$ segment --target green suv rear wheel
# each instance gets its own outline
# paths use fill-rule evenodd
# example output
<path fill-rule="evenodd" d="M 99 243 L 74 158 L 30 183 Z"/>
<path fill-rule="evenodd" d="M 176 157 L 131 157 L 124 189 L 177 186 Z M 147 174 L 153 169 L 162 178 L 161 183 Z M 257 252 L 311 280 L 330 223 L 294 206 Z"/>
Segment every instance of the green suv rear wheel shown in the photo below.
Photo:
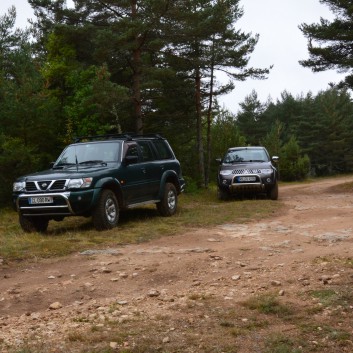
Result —
<path fill-rule="evenodd" d="M 162 200 L 158 203 L 157 204 L 157 208 L 159 212 L 161 215 L 166 217 L 171 216 L 176 213 L 178 199 L 177 198 L 177 192 L 175 187 L 174 184 L 170 183 L 166 183 Z"/>

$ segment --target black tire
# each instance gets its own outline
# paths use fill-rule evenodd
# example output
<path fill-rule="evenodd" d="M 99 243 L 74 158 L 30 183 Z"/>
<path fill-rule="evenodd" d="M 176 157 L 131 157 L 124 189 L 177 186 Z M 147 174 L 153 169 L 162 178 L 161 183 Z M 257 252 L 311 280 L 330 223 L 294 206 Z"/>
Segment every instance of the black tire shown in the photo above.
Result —
<path fill-rule="evenodd" d="M 176 188 L 175 188 L 174 184 L 170 183 L 166 183 L 164 191 L 162 200 L 161 201 L 157 203 L 157 208 L 159 212 L 162 216 L 167 217 L 171 216 L 175 214 L 177 209 L 178 199 Z"/>
<path fill-rule="evenodd" d="M 117 226 L 119 218 L 119 207 L 117 199 L 113 191 L 109 190 L 103 190 L 101 194 L 95 209 L 94 210 L 92 216 L 94 227 L 99 231 L 111 229 Z"/>
<path fill-rule="evenodd" d="M 267 194 L 268 198 L 270 198 L 272 200 L 277 200 L 279 195 L 278 185 L 277 181 L 273 186 L 268 192 Z"/>
<path fill-rule="evenodd" d="M 19 216 L 19 222 L 21 227 L 24 232 L 28 233 L 37 232 L 42 233 L 46 232 L 49 223 L 49 219 L 44 217 L 37 217 L 23 216 L 21 213 Z"/>
<path fill-rule="evenodd" d="M 229 193 L 225 191 L 220 188 L 218 188 L 217 192 L 217 196 L 219 200 L 226 201 L 230 199 L 230 197 Z"/>

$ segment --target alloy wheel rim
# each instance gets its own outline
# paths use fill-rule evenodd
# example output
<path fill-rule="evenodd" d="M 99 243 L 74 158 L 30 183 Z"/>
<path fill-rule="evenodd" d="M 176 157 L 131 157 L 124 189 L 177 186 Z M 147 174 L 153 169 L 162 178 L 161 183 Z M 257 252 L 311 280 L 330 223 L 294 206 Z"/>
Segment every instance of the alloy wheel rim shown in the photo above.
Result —
<path fill-rule="evenodd" d="M 168 201 L 168 205 L 169 209 L 173 210 L 175 208 L 176 204 L 176 197 L 174 192 L 173 191 L 169 191 L 168 193 L 168 197 L 167 199 Z"/>
<path fill-rule="evenodd" d="M 105 210 L 107 218 L 107 220 L 111 223 L 113 223 L 115 221 L 117 213 L 116 208 L 116 206 L 114 202 L 110 197 L 109 199 L 107 199 L 105 206 Z"/>

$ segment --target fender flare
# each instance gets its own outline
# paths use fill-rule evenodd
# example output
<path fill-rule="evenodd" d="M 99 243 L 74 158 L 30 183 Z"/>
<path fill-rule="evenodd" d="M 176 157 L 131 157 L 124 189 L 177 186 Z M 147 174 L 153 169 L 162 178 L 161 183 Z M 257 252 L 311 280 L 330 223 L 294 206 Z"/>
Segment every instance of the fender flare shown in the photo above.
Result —
<path fill-rule="evenodd" d="M 181 187 L 180 186 L 179 179 L 175 171 L 170 170 L 164 172 L 161 179 L 159 192 L 158 194 L 158 198 L 161 199 L 163 198 L 165 187 L 166 183 L 169 182 L 173 183 L 175 185 L 178 195 L 181 191 Z"/>
<path fill-rule="evenodd" d="M 107 177 L 99 180 L 97 182 L 94 188 L 93 204 L 96 205 L 103 189 L 108 189 L 112 190 L 115 194 L 118 200 L 120 208 L 124 206 L 124 202 L 121 184 L 120 183 L 116 178 L 111 177 Z"/>

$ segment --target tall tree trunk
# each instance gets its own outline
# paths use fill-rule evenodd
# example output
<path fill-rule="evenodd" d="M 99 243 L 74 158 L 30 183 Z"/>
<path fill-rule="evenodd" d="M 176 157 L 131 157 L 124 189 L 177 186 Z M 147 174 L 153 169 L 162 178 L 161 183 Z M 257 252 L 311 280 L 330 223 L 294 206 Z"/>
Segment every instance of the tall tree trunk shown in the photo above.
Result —
<path fill-rule="evenodd" d="M 211 138 L 211 134 L 212 112 L 213 100 L 214 78 L 214 42 L 213 40 L 212 49 L 212 53 L 210 79 L 210 80 L 209 103 L 207 111 L 207 163 L 205 173 L 205 187 L 208 188 L 210 176 L 211 162 L 211 145 L 212 143 Z"/>
<path fill-rule="evenodd" d="M 141 50 L 136 48 L 133 52 L 133 83 L 132 87 L 133 91 L 132 100 L 133 98 L 134 111 L 136 127 L 136 134 L 143 134 L 143 128 L 144 128 L 142 112 L 141 93 Z"/>
<path fill-rule="evenodd" d="M 204 152 L 202 134 L 202 115 L 201 92 L 201 80 L 200 69 L 197 67 L 195 77 L 195 98 L 197 121 L 196 127 L 197 133 L 197 145 L 198 157 L 199 161 L 198 162 L 200 182 L 204 187 L 205 179 L 205 173 L 204 156 Z"/>
<path fill-rule="evenodd" d="M 141 45 L 139 35 L 136 35 L 135 40 L 135 47 L 132 53 L 132 68 L 133 72 L 132 81 L 132 97 L 134 109 L 136 132 L 138 134 L 143 134 L 144 123 L 142 114 L 141 91 Z M 136 20 L 137 16 L 137 0 L 132 0 L 131 5 L 131 11 L 132 21 Z"/>

